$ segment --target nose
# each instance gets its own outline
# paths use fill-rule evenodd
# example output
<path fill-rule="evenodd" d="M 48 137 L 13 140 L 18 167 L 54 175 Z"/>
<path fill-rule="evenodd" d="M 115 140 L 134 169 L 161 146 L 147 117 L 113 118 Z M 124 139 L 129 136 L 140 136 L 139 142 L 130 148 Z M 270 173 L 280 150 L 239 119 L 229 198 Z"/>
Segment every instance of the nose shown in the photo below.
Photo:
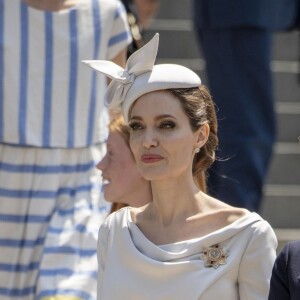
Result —
<path fill-rule="evenodd" d="M 145 133 L 143 141 L 143 147 L 147 149 L 153 148 L 158 146 L 158 142 L 157 138 L 152 130 L 146 130 Z"/>
<path fill-rule="evenodd" d="M 101 171 L 105 170 L 105 169 L 107 166 L 108 161 L 109 157 L 108 158 L 108 153 L 106 153 L 104 157 L 97 163 L 96 168 Z"/>

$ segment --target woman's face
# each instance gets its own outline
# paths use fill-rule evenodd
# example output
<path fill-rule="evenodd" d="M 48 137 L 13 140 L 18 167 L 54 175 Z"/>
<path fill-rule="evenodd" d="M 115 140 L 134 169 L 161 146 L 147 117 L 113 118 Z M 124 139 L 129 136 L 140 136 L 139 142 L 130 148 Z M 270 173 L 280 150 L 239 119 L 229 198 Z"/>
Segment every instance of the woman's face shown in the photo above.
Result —
<path fill-rule="evenodd" d="M 171 94 L 165 91 L 155 91 L 142 96 L 134 103 L 129 120 L 130 132 L 130 146 L 135 158 L 138 167 L 143 177 L 148 180 L 156 180 L 181 176 L 185 172 L 191 172 L 194 154 L 194 150 L 198 145 L 197 143 L 200 130 L 193 132 L 190 125 L 189 120 L 182 108 L 179 100 Z"/>
<path fill-rule="evenodd" d="M 139 174 L 131 152 L 125 140 L 119 132 L 110 132 L 107 143 L 107 152 L 101 161 L 97 164 L 97 168 L 101 170 L 104 183 L 103 185 L 104 195 L 105 199 L 110 202 L 114 202 L 125 203 L 131 205 L 130 200 L 136 200 L 132 195 L 136 189 L 147 182 Z"/>

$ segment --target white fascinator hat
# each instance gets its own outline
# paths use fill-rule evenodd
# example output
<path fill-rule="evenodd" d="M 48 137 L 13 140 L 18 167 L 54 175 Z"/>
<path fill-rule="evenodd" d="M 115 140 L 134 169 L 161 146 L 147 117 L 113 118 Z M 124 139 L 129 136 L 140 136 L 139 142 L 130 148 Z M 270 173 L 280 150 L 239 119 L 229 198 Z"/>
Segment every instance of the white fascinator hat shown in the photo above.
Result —
<path fill-rule="evenodd" d="M 157 54 L 159 41 L 159 35 L 157 32 L 152 39 L 145 45 L 130 56 L 124 69 L 118 65 L 110 61 L 100 60 L 84 60 L 83 62 L 95 70 L 106 75 L 112 79 L 106 91 L 106 104 L 110 109 L 117 110 L 121 110 L 126 123 L 128 123 L 129 113 L 131 106 L 138 98 L 147 93 L 154 91 L 177 88 L 186 88 L 199 87 L 202 81 L 197 74 L 191 70 L 183 66 L 175 64 L 162 64 L 154 65 Z"/>

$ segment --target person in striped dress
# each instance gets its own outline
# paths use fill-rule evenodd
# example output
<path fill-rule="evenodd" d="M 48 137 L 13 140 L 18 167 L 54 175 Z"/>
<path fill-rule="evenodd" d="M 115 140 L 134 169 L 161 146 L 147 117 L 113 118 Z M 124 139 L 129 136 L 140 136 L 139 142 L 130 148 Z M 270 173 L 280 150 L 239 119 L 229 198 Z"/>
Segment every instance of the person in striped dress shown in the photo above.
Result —
<path fill-rule="evenodd" d="M 80 62 L 84 59 L 109 59 L 121 65 L 125 64 L 127 46 L 131 40 L 124 8 L 120 0 L 0 0 L 0 299 L 30 300 L 35 299 L 96 299 L 97 273 L 97 258 L 96 253 L 98 229 L 109 209 L 101 196 L 100 176 L 95 166 L 104 154 L 107 135 L 108 112 L 104 105 L 104 94 L 106 87 L 106 77 L 93 73 Z"/>

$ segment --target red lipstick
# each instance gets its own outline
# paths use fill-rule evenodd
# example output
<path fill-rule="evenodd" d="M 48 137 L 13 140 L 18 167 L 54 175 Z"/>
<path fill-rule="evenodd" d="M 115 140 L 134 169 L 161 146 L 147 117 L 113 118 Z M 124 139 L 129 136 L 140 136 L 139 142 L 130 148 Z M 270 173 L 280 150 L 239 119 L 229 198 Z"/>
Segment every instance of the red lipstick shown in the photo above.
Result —
<path fill-rule="evenodd" d="M 145 154 L 141 156 L 141 161 L 144 163 L 154 163 L 159 161 L 163 159 L 163 157 L 159 155 L 153 154 Z"/>

